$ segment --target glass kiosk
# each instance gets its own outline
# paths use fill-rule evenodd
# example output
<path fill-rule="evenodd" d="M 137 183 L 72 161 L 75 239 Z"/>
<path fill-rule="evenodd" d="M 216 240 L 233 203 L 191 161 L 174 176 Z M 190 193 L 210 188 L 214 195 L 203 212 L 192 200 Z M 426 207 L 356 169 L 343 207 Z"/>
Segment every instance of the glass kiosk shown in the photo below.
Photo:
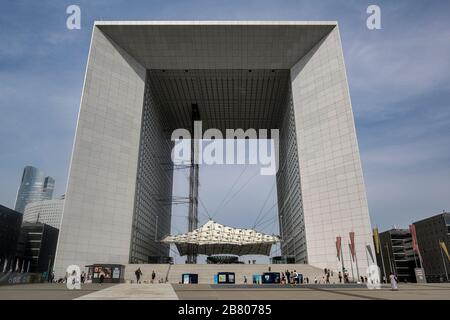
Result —
<path fill-rule="evenodd" d="M 86 266 L 88 269 L 87 279 L 92 281 L 92 283 L 124 283 L 125 266 L 116 264 L 94 264 Z"/>

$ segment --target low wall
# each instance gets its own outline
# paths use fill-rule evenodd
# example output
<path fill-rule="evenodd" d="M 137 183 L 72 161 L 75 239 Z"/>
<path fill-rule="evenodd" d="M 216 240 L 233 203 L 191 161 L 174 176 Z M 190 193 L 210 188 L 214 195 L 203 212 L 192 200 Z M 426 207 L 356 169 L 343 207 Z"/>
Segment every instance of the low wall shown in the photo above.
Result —
<path fill-rule="evenodd" d="M 0 273 L 0 285 L 24 284 L 31 283 L 39 283 L 43 281 L 44 279 L 41 273 L 21 273 L 11 272 L 3 273 L 4 272 Z"/>
<path fill-rule="evenodd" d="M 165 280 L 166 276 L 169 283 L 180 283 L 182 273 L 191 273 L 198 274 L 198 281 L 202 284 L 214 284 L 214 275 L 218 272 L 235 272 L 236 283 L 240 284 L 244 283 L 244 275 L 247 279 L 247 283 L 252 283 L 253 274 L 261 274 L 268 271 L 277 272 L 283 272 L 286 270 L 295 271 L 310 279 L 308 280 L 312 283 L 316 277 L 318 281 L 324 282 L 324 271 L 311 265 L 301 264 L 176 264 L 172 265 L 164 264 L 126 264 L 125 269 L 124 281 L 129 282 L 135 282 L 136 278 L 134 273 L 137 268 L 140 268 L 142 273 L 141 282 L 146 283 L 151 283 L 151 275 L 153 271 L 156 273 L 155 283 L 162 279 Z M 338 283 L 337 274 L 336 273 L 329 281 Z"/>

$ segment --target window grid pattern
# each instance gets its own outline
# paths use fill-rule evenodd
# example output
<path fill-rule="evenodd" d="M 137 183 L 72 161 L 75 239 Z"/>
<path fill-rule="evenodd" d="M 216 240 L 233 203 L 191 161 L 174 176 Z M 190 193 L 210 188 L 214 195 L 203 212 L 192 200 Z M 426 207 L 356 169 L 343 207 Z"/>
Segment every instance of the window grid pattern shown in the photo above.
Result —
<path fill-rule="evenodd" d="M 293 103 L 291 91 L 289 86 L 284 110 L 280 133 L 280 163 L 277 175 L 277 188 L 279 219 L 279 223 L 282 237 L 281 248 L 282 254 L 286 256 L 293 256 L 296 263 L 307 263 L 307 255 L 305 231 L 305 226 L 303 216 L 303 211 L 301 189 L 297 144 Z"/>
<path fill-rule="evenodd" d="M 208 128 L 216 128 L 225 133 L 225 129 L 243 128 L 263 129 L 278 128 L 280 121 L 280 116 L 289 83 L 289 70 L 218 70 L 150 70 L 149 73 L 151 90 L 154 94 L 156 101 L 172 120 L 169 124 L 172 130 L 178 128 L 191 129 L 191 105 L 195 103 L 198 105 L 204 131 Z"/>
<path fill-rule="evenodd" d="M 171 146 L 170 137 L 165 129 L 168 125 L 167 121 L 159 106 L 154 99 L 148 80 L 146 85 L 143 110 L 138 167 L 136 182 L 135 204 L 132 228 L 130 263 L 142 263 L 156 261 L 162 261 L 169 256 L 169 245 L 160 243 L 161 239 L 170 234 L 173 166 L 171 160 Z"/>

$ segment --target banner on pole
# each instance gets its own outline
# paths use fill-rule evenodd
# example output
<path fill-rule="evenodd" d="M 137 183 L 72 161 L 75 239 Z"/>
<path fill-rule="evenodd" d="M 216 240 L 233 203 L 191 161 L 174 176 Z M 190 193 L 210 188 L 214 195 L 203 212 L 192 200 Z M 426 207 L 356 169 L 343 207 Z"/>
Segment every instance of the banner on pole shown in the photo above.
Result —
<path fill-rule="evenodd" d="M 353 232 L 349 232 L 350 242 L 350 247 L 352 258 L 355 259 L 355 253 L 356 255 L 355 248 L 355 233 Z"/>
<path fill-rule="evenodd" d="M 440 240 L 439 242 L 441 247 L 443 251 L 447 257 L 450 263 L 450 256 L 448 250 L 444 241 Z"/>
<path fill-rule="evenodd" d="M 410 224 L 412 225 L 409 225 L 410 232 L 412 237 L 412 246 L 414 251 L 419 252 L 419 250 L 417 240 L 415 225 L 414 224 Z"/>
<path fill-rule="evenodd" d="M 370 245 L 366 245 L 366 249 L 373 263 L 375 262 L 375 260 L 372 252 L 371 247 Z"/>
<path fill-rule="evenodd" d="M 352 245 L 349 243 L 348 242 L 349 250 L 351 259 L 351 263 L 352 262 L 356 261 L 354 259 L 354 257 L 352 253 L 353 248 L 352 250 Z"/>
<path fill-rule="evenodd" d="M 374 228 L 373 231 L 374 240 L 375 244 L 376 253 L 379 254 L 380 254 L 380 240 L 379 235 L 378 228 Z"/>
<path fill-rule="evenodd" d="M 337 257 L 340 262 L 341 243 L 341 238 L 342 237 L 338 236 L 336 238 L 336 243 Z"/>

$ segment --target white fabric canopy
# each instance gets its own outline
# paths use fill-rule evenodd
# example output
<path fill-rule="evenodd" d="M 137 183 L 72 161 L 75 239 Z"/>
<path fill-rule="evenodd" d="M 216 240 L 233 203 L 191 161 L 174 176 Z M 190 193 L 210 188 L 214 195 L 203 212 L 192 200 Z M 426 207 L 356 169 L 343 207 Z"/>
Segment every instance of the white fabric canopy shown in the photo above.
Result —
<path fill-rule="evenodd" d="M 279 237 L 260 233 L 252 229 L 241 229 L 225 226 L 211 220 L 197 229 L 187 233 L 171 236 L 169 236 L 162 240 L 165 243 L 173 243 L 176 245 L 180 255 L 197 254 L 209 255 L 220 254 L 247 255 L 251 254 L 270 255 L 271 246 L 280 241 Z"/>

